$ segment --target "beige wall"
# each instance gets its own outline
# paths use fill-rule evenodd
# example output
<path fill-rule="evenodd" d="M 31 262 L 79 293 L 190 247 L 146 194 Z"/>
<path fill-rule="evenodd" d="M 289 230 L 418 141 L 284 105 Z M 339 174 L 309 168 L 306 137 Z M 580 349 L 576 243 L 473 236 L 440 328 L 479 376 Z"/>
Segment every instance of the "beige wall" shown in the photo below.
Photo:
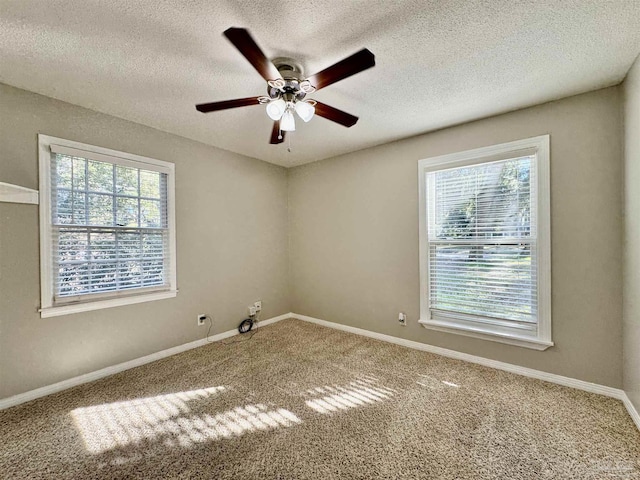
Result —
<path fill-rule="evenodd" d="M 640 411 L 640 59 L 636 59 L 635 63 L 623 84 L 624 104 L 625 158 L 624 163 L 625 175 L 624 179 L 625 201 L 625 242 L 624 297 L 624 317 L 623 332 L 624 338 L 623 355 L 624 389 L 638 411 Z"/>
<path fill-rule="evenodd" d="M 173 299 L 47 319 L 39 318 L 38 212 L 35 206 L 0 203 L 0 399 L 203 337 L 205 328 L 196 326 L 195 314 L 205 312 L 215 316 L 214 333 L 233 329 L 244 316 L 246 305 L 260 297 L 264 303 L 263 319 L 290 311 L 615 387 L 622 387 L 622 194 L 622 99 L 619 87 L 606 89 L 416 137 L 288 170 L 129 122 L 0 84 L 0 180 L 37 189 L 37 132 L 176 162 L 178 266 L 179 295 Z M 417 167 L 418 159 L 544 134 L 551 134 L 553 321 L 555 347 L 542 352 L 427 330 L 417 324 L 419 309 Z M 626 83 L 627 133 L 627 245 L 639 243 L 640 219 L 640 193 L 635 195 L 640 178 L 640 162 L 629 163 L 640 154 L 638 64 Z M 625 387 L 637 405 L 640 400 L 640 329 L 632 293 L 625 300 Z M 640 288 L 639 268 L 628 268 L 625 285 L 629 293 Z M 640 249 L 627 248 L 626 261 L 640 267 Z M 397 313 L 404 310 L 410 318 L 408 327 L 397 326 Z"/>
<path fill-rule="evenodd" d="M 289 170 L 291 287 L 293 312 L 618 388 L 622 387 L 622 200 L 621 185 L 622 171 L 621 102 L 618 88 L 614 87 L 388 144 Z M 551 134 L 551 164 L 552 278 L 553 338 L 557 345 L 543 352 L 428 330 L 419 325 L 418 204 L 417 160 L 423 158 L 545 134 Z M 399 310 L 408 313 L 408 327 L 401 327 L 396 323 Z M 384 121 L 382 116 L 367 121 Z"/>
<path fill-rule="evenodd" d="M 287 174 L 285 169 L 224 151 L 136 124 L 0 84 L 0 181 L 38 189 L 37 132 L 176 163 L 176 211 L 177 229 L 178 297 L 171 299 L 41 320 L 36 311 L 39 305 L 39 271 L 38 208 L 32 205 L 0 203 L 0 399 L 204 337 L 207 328 L 195 325 L 197 313 L 210 313 L 215 319 L 213 333 L 234 329 L 246 315 L 246 306 L 256 300 L 263 299 L 263 319 L 289 312 L 287 230 Z"/>

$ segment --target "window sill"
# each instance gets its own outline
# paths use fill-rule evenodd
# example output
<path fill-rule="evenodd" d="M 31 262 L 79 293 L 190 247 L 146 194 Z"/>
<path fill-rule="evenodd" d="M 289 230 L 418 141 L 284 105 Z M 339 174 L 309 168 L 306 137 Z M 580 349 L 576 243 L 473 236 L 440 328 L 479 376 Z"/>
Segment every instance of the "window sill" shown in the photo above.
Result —
<path fill-rule="evenodd" d="M 40 309 L 41 318 L 46 318 L 71 314 L 120 306 L 158 300 L 166 299 L 176 297 L 178 290 L 170 290 L 168 291 L 157 292 L 140 295 L 135 295 L 104 300 L 49 307 Z"/>
<path fill-rule="evenodd" d="M 454 325 L 447 322 L 432 320 L 424 320 L 420 319 L 419 323 L 425 328 L 432 330 L 455 334 L 518 346 L 532 349 L 542 351 L 554 345 L 553 341 L 547 341 L 528 336 L 519 336 L 511 334 L 503 334 L 494 332 L 489 329 L 485 329 L 478 327 Z"/>

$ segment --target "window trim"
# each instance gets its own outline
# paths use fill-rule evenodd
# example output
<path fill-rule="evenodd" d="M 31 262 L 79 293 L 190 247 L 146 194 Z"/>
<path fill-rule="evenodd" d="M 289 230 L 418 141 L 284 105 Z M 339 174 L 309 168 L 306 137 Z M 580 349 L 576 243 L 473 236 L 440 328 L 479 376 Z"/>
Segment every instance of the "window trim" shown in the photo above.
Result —
<path fill-rule="evenodd" d="M 40 204 L 39 208 L 40 234 L 40 259 L 41 305 L 39 310 L 41 318 L 45 318 L 114 307 L 175 297 L 177 293 L 175 207 L 175 164 L 146 157 L 46 135 L 38 134 L 39 178 Z M 169 236 L 170 271 L 168 276 L 169 290 L 145 292 L 136 294 L 134 290 L 107 299 L 101 298 L 58 305 L 53 305 L 53 271 L 51 205 L 51 145 L 82 152 L 84 158 L 140 168 L 147 164 L 151 170 L 167 174 L 167 217 Z"/>
<path fill-rule="evenodd" d="M 554 345 L 552 340 L 551 315 L 551 263 L 550 228 L 550 135 L 543 135 L 526 139 L 423 159 L 418 161 L 419 217 L 420 325 L 428 329 L 477 338 L 539 350 L 544 350 Z M 467 166 L 506 159 L 536 153 L 537 171 L 537 250 L 538 311 L 537 328 L 534 335 L 523 333 L 514 333 L 494 325 L 465 322 L 462 317 L 450 320 L 432 319 L 429 307 L 429 263 L 426 172 L 434 170 Z"/>

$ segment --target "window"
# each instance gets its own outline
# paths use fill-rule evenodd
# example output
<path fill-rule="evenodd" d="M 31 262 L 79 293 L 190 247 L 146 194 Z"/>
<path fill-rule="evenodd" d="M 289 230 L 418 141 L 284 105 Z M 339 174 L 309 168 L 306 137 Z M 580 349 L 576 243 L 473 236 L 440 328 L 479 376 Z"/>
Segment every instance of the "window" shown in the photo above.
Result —
<path fill-rule="evenodd" d="M 47 317 L 172 297 L 176 296 L 174 206 L 174 164 L 43 135 L 39 135 L 40 178 L 41 274 L 41 316 Z"/>
<path fill-rule="evenodd" d="M 554 345 L 551 340 L 549 204 L 549 136 L 533 138 L 419 161 L 420 221 L 421 322 L 426 328 L 476 337 L 542 350 Z"/>

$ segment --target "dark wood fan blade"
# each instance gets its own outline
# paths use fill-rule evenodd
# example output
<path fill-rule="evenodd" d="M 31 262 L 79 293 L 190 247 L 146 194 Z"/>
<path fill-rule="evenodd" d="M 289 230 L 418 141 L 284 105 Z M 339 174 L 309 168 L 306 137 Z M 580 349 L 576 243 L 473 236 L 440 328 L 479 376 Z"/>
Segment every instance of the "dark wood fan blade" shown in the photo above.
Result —
<path fill-rule="evenodd" d="M 315 114 L 342 125 L 346 127 L 350 127 L 356 124 L 359 118 L 340 110 L 320 102 L 317 102 L 315 106 Z"/>
<path fill-rule="evenodd" d="M 280 74 L 276 68 L 267 58 L 246 29 L 233 27 L 226 30 L 224 34 L 229 40 L 252 65 L 265 80 L 274 80 L 280 78 Z"/>
<path fill-rule="evenodd" d="M 284 142 L 284 137 L 286 132 L 282 131 L 280 131 L 280 121 L 276 119 L 273 126 L 271 135 L 270 144 L 279 144 L 283 142 Z"/>
<path fill-rule="evenodd" d="M 310 76 L 307 80 L 318 90 L 332 84 L 372 67 L 375 65 L 375 57 L 373 53 L 367 49 L 362 50 L 325 69 L 320 72 Z"/>
<path fill-rule="evenodd" d="M 224 101 L 201 104 L 196 105 L 196 109 L 201 112 L 204 113 L 221 110 L 252 105 L 259 105 L 258 97 L 249 97 L 247 98 L 237 99 Z"/>

